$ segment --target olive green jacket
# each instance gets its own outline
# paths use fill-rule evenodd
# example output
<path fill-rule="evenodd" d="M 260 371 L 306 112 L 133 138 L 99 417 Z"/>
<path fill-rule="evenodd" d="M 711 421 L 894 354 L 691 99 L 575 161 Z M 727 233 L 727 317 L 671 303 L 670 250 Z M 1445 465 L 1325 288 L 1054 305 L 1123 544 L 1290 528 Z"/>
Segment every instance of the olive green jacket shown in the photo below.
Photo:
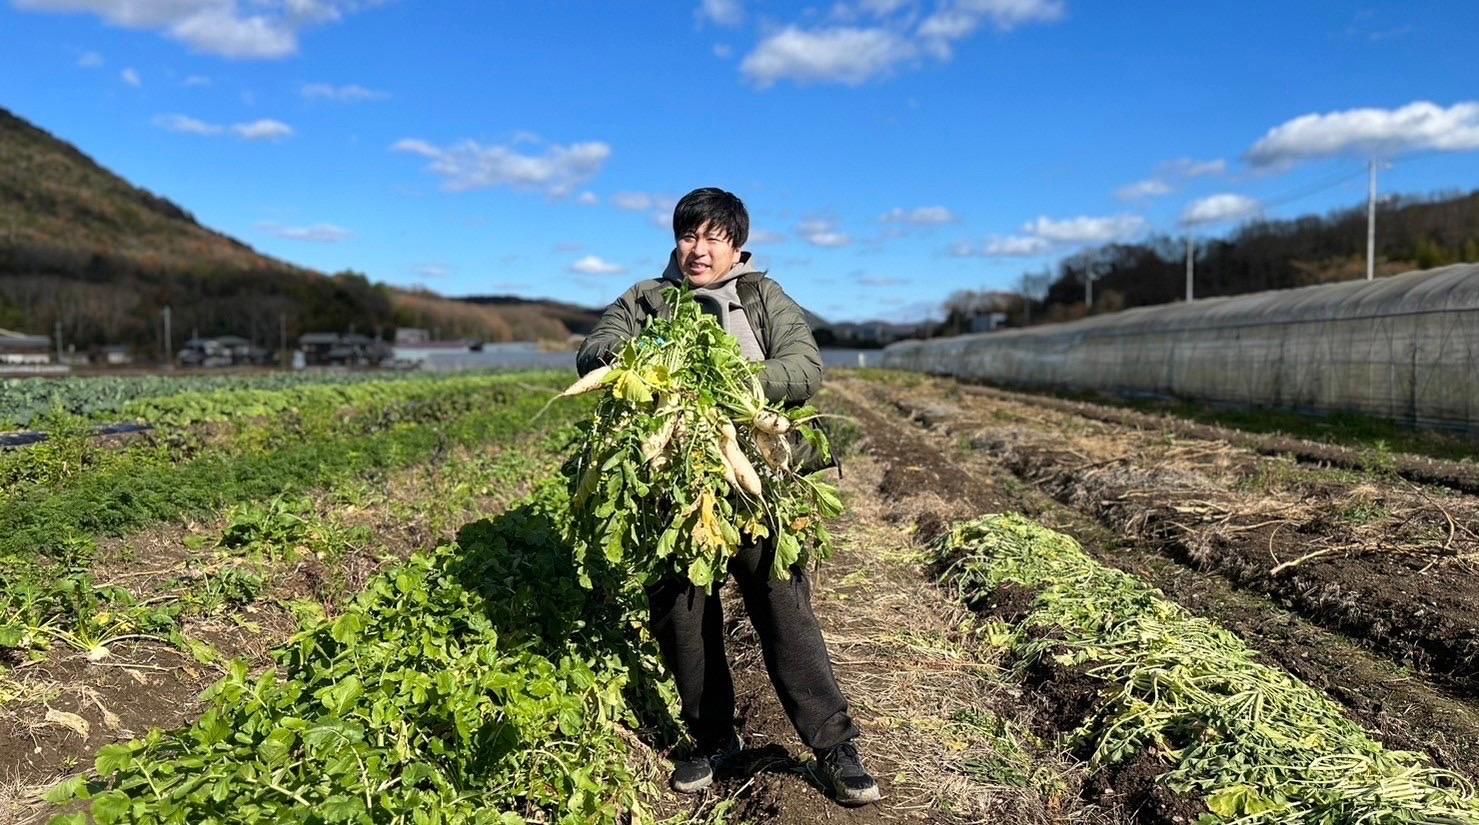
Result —
<path fill-rule="evenodd" d="M 816 393 L 822 382 L 822 364 L 818 347 L 799 306 L 765 272 L 751 271 L 737 277 L 737 290 L 745 313 L 766 356 L 759 377 L 766 396 L 773 403 L 804 403 Z M 659 277 L 639 281 L 608 306 L 577 352 L 577 370 L 583 375 L 615 358 L 624 343 L 639 336 L 649 316 L 666 317 L 669 311 L 661 295 L 673 282 Z"/>

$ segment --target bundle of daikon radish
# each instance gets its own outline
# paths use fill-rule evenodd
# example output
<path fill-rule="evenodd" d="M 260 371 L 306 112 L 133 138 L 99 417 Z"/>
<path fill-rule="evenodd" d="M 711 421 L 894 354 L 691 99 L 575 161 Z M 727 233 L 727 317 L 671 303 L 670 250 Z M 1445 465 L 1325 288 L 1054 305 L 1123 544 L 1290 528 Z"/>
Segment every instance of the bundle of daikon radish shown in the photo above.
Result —
<path fill-rule="evenodd" d="M 830 454 L 826 436 L 814 423 L 819 414 L 811 407 L 787 409 L 766 402 L 757 374 L 762 367 L 744 358 L 735 339 L 700 309 L 687 290 L 674 287 L 664 292 L 672 316 L 650 319 L 642 335 L 625 345 L 613 365 L 590 372 L 561 394 L 566 397 L 599 391 L 603 394 L 582 430 L 578 449 L 563 467 L 571 495 L 567 533 L 588 587 L 590 565 L 626 565 L 644 583 L 679 573 L 702 588 L 724 579 L 727 561 L 745 544 L 762 540 L 775 543 L 773 577 L 786 578 L 792 565 L 830 556 L 832 542 L 823 522 L 843 510 L 835 488 L 820 479 L 800 473 L 792 461 L 792 438 L 802 439 L 824 455 Z"/>

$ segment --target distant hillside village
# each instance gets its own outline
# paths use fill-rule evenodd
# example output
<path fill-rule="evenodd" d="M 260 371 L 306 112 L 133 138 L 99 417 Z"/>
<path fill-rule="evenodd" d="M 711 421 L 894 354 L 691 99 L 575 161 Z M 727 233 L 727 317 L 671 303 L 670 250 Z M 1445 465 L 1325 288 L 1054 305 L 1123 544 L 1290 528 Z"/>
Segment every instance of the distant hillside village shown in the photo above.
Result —
<path fill-rule="evenodd" d="M 74 368 L 102 368 L 168 364 L 189 368 L 219 368 L 289 366 L 296 368 L 317 367 L 371 367 L 414 368 L 433 355 L 481 351 L 484 343 L 473 339 L 433 340 L 431 331 L 422 328 L 396 328 L 393 343 L 358 333 L 312 332 L 299 336 L 287 349 L 262 347 L 241 336 L 227 335 L 208 337 L 193 335 L 171 352 L 136 352 L 128 345 L 104 345 L 79 349 L 51 337 L 0 329 L 0 372 L 15 374 L 49 374 L 70 372 Z"/>

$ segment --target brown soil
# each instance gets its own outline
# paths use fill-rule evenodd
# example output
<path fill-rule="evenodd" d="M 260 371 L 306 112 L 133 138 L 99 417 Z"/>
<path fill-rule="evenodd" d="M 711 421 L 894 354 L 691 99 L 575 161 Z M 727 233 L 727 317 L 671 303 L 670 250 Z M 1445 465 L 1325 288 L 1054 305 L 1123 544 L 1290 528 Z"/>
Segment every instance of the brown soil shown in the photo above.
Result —
<path fill-rule="evenodd" d="M 1363 640 L 1402 664 L 1444 677 L 1467 695 L 1479 694 L 1479 586 L 1474 565 L 1479 539 L 1470 525 L 1479 524 L 1479 499 L 1371 476 L 1334 477 L 1291 470 L 1286 460 L 1262 457 L 1218 443 L 1168 446 L 1162 434 L 1102 427 L 1082 428 L 1082 421 L 1019 414 L 1003 422 L 1000 403 L 977 396 L 963 400 L 953 421 L 943 417 L 940 399 L 895 398 L 901 408 L 956 435 L 968 433 L 972 445 L 1021 478 L 1122 533 L 1150 543 L 1198 569 L 1216 570 L 1241 588 L 1264 594 L 1329 628 Z M 1353 523 L 1347 513 L 1361 513 L 1368 523 Z"/>
<path fill-rule="evenodd" d="M 1078 538 L 1093 555 L 1162 588 L 1169 596 L 1197 612 L 1217 618 L 1269 658 L 1344 704 L 1352 715 L 1391 747 L 1428 751 L 1439 765 L 1479 777 L 1479 756 L 1473 756 L 1471 743 L 1479 740 L 1479 709 L 1430 681 L 1412 679 L 1410 673 L 1367 652 L 1364 648 L 1252 593 L 1237 588 L 1232 580 L 1200 573 L 1185 551 L 1166 554 L 1166 538 L 1138 542 L 1147 524 L 1129 519 L 1109 519 L 1098 502 L 1110 497 L 1065 496 L 1071 507 L 1064 507 L 1047 495 L 1053 485 L 1032 486 L 1037 476 L 1008 474 L 1014 463 L 1005 455 L 983 450 L 959 450 L 958 436 L 979 432 L 987 421 L 1014 427 L 1031 418 L 1035 410 L 979 406 L 979 399 L 951 395 L 950 387 L 923 393 L 916 387 L 909 393 L 914 422 L 925 425 L 937 449 L 955 450 L 953 460 L 979 474 L 995 474 L 1005 487 L 1013 489 L 1018 509 Z M 1125 430 L 1085 443 L 1084 434 L 1100 427 L 1070 419 L 1059 422 L 1052 441 L 1065 451 L 1072 450 L 1079 465 L 1126 453 L 1150 464 L 1162 436 Z M 1223 446 L 1176 441 L 1175 448 L 1212 455 L 1226 478 L 1246 477 L 1271 460 L 1242 454 Z M 1296 480 L 1298 486 L 1337 497 L 1353 483 L 1365 487 L 1375 483 L 1366 478 L 1334 479 L 1319 475 Z M 1170 509 L 1177 519 L 1185 519 L 1189 496 L 1127 498 L 1110 504 L 1146 511 L 1148 501 Z M 1068 483 L 1081 485 L 1108 463 L 1082 470 Z M 1401 489 L 1388 495 L 1424 499 Z M 880 402 L 897 408 L 898 394 Z M 1100 451 L 1086 457 L 1079 448 Z"/>
<path fill-rule="evenodd" d="M 877 385 L 844 381 L 833 384 L 843 412 L 856 417 L 870 435 L 868 451 L 886 460 L 901 444 L 910 474 L 945 474 L 951 466 L 971 480 L 954 486 L 973 492 L 974 506 L 959 500 L 940 502 L 938 518 L 920 523 L 936 531 L 961 512 L 971 515 L 1004 510 L 1022 511 L 1078 538 L 1091 554 L 1151 582 L 1197 613 L 1218 619 L 1274 662 L 1334 697 L 1390 747 L 1428 751 L 1438 764 L 1474 776 L 1479 775 L 1479 757 L 1471 756 L 1472 742 L 1479 741 L 1479 713 L 1471 703 L 1446 694 L 1441 687 L 1417 679 L 1334 634 L 1251 593 L 1239 591 L 1223 578 L 1207 575 L 1156 551 L 1156 547 L 1125 541 L 1124 521 L 1095 521 L 1105 515 L 1095 507 L 1076 509 L 1062 506 L 1033 484 L 1036 476 L 1014 474 L 1002 455 L 971 449 L 961 443 L 961 434 L 976 432 L 985 421 L 1020 421 L 1000 410 L 960 409 L 961 399 L 946 389 L 923 394 L 917 386 L 906 393 Z M 1129 766 L 1130 775 L 1095 778 L 1086 792 L 1103 801 L 1117 800 L 1144 814 L 1157 807 L 1167 822 L 1188 814 L 1172 802 L 1152 800 L 1136 789 L 1135 771 L 1157 775 L 1164 769 Z M 1135 456 L 1144 440 L 1131 433 L 1115 433 L 1124 439 L 1079 456 L 1079 467 L 1128 452 Z M 979 607 L 1002 610 L 1004 616 L 1021 609 L 1022 594 L 992 593 Z M 1081 446 L 1071 440 L 1086 428 L 1067 421 L 1056 433 L 1060 445 Z M 1232 471 L 1266 459 L 1223 456 L 1220 461 Z M 1071 685 L 1047 687 L 1053 680 L 1038 680 L 1049 691 L 1073 693 Z M 908 420 L 897 413 L 902 407 L 911 413 Z M 1048 705 L 1070 705 L 1065 697 Z"/>
<path fill-rule="evenodd" d="M 444 503 L 440 463 L 409 468 L 372 480 L 379 495 L 363 505 L 344 505 L 323 494 L 316 503 L 317 512 L 346 527 L 367 526 L 373 540 L 328 563 L 309 555 L 270 568 L 267 586 L 255 601 L 231 613 L 190 617 L 181 629 L 187 638 L 208 642 L 220 655 L 220 661 L 205 665 L 164 642 L 144 641 L 111 645 L 111 656 L 92 663 L 82 653 L 57 645 L 40 661 L 17 666 L 8 677 L 19 689 L 17 698 L 0 707 L 0 789 L 0 822 L 44 822 L 52 813 L 35 793 L 63 776 L 89 767 L 93 753 L 104 745 L 141 736 L 152 728 L 170 728 L 190 723 L 204 710 L 198 694 L 222 675 L 224 662 L 241 657 L 257 670 L 270 664 L 271 652 L 296 632 L 297 622 L 285 605 L 296 599 L 315 601 L 329 616 L 384 566 L 430 546 L 459 523 L 498 510 L 527 492 L 528 482 L 480 490 L 471 505 Z M 182 542 L 189 535 L 219 535 L 225 520 L 168 524 L 101 545 L 96 575 L 99 582 L 124 585 L 140 600 L 180 598 L 182 584 L 213 564 L 211 549 L 193 550 Z M 523 442 L 504 448 L 528 454 L 531 473 L 546 467 Z"/>
<path fill-rule="evenodd" d="M 1135 428 L 1170 432 L 1179 436 L 1212 441 L 1222 441 L 1268 456 L 1291 456 L 1302 462 L 1361 471 L 1372 468 L 1371 457 L 1359 450 L 1327 443 L 1277 434 L 1253 433 L 1232 428 L 1190 421 L 1172 416 L 1151 414 L 1096 403 L 1014 392 L 983 386 L 963 386 L 962 391 L 968 394 L 1032 404 L 1086 418 Z M 1444 460 L 1418 455 L 1401 454 L 1393 457 L 1392 473 L 1414 482 L 1447 487 L 1460 492 L 1479 495 L 1479 464 Z"/>

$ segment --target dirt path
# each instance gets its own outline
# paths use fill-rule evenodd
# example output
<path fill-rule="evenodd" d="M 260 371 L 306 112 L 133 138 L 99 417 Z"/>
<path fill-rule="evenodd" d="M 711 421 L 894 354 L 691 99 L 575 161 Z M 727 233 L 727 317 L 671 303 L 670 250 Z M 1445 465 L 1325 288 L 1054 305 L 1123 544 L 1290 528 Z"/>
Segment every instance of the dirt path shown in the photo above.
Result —
<path fill-rule="evenodd" d="M 1083 485 L 1096 468 L 1083 468 L 1103 456 L 1078 455 L 1078 474 L 1031 472 L 1008 452 L 982 447 L 981 428 L 1022 426 L 1021 421 L 1041 419 L 1036 409 L 980 408 L 975 399 L 953 396 L 948 388 L 897 388 L 841 382 L 835 386 L 848 397 L 849 412 L 869 418 L 870 427 L 895 427 L 894 439 L 923 438 L 941 462 L 957 467 L 963 474 L 1011 493 L 995 509 L 1016 509 L 1074 536 L 1101 561 L 1122 568 L 1157 586 L 1192 610 L 1218 619 L 1273 661 L 1330 694 L 1390 746 L 1428 751 L 1439 764 L 1479 777 L 1479 761 L 1471 744 L 1479 739 L 1479 712 L 1474 703 L 1375 655 L 1363 647 L 1259 596 L 1234 587 L 1232 581 L 1197 570 L 1185 552 L 1167 554 L 1163 538 L 1144 542 L 1149 523 L 1114 517 L 1100 502 L 1108 498 L 1113 506 L 1124 507 L 1133 497 L 1065 495 L 1056 484 Z M 1040 438 L 1059 452 L 1084 453 L 1087 432 L 1110 454 L 1134 456 L 1127 463 L 1155 463 L 1153 443 L 1164 438 L 1158 433 L 1096 433 L 1096 423 L 1069 420 Z M 1178 440 L 1161 449 L 1180 448 L 1217 456 L 1225 471 L 1246 470 L 1264 459 L 1227 454 L 1227 446 Z M 1184 520 L 1185 513 L 1176 512 L 1200 497 L 1149 499 Z M 1335 480 L 1318 478 L 1326 486 Z"/>
<path fill-rule="evenodd" d="M 893 492 L 902 483 L 918 494 L 924 489 L 900 476 L 909 470 L 862 455 L 849 461 L 841 485 L 849 510 L 836 527 L 839 553 L 821 567 L 814 580 L 814 602 L 842 686 L 864 736 L 858 741 L 866 763 L 878 778 L 886 798 L 878 805 L 855 809 L 841 808 L 816 787 L 803 761 L 808 757 L 780 708 L 761 661 L 757 641 L 734 592 L 725 594 L 730 653 L 748 752 L 736 777 L 722 781 L 695 809 L 712 808 L 718 798 L 732 798 L 737 820 L 770 823 L 1103 823 L 1125 822 L 1117 812 L 1085 804 L 1080 797 L 1083 773 L 1030 732 L 1038 725 L 1018 686 L 1002 672 L 995 656 L 970 637 L 971 614 L 957 601 L 934 586 L 928 571 L 922 568 L 914 524 L 918 513 L 942 514 L 945 499 L 932 494 L 906 498 Z"/>

